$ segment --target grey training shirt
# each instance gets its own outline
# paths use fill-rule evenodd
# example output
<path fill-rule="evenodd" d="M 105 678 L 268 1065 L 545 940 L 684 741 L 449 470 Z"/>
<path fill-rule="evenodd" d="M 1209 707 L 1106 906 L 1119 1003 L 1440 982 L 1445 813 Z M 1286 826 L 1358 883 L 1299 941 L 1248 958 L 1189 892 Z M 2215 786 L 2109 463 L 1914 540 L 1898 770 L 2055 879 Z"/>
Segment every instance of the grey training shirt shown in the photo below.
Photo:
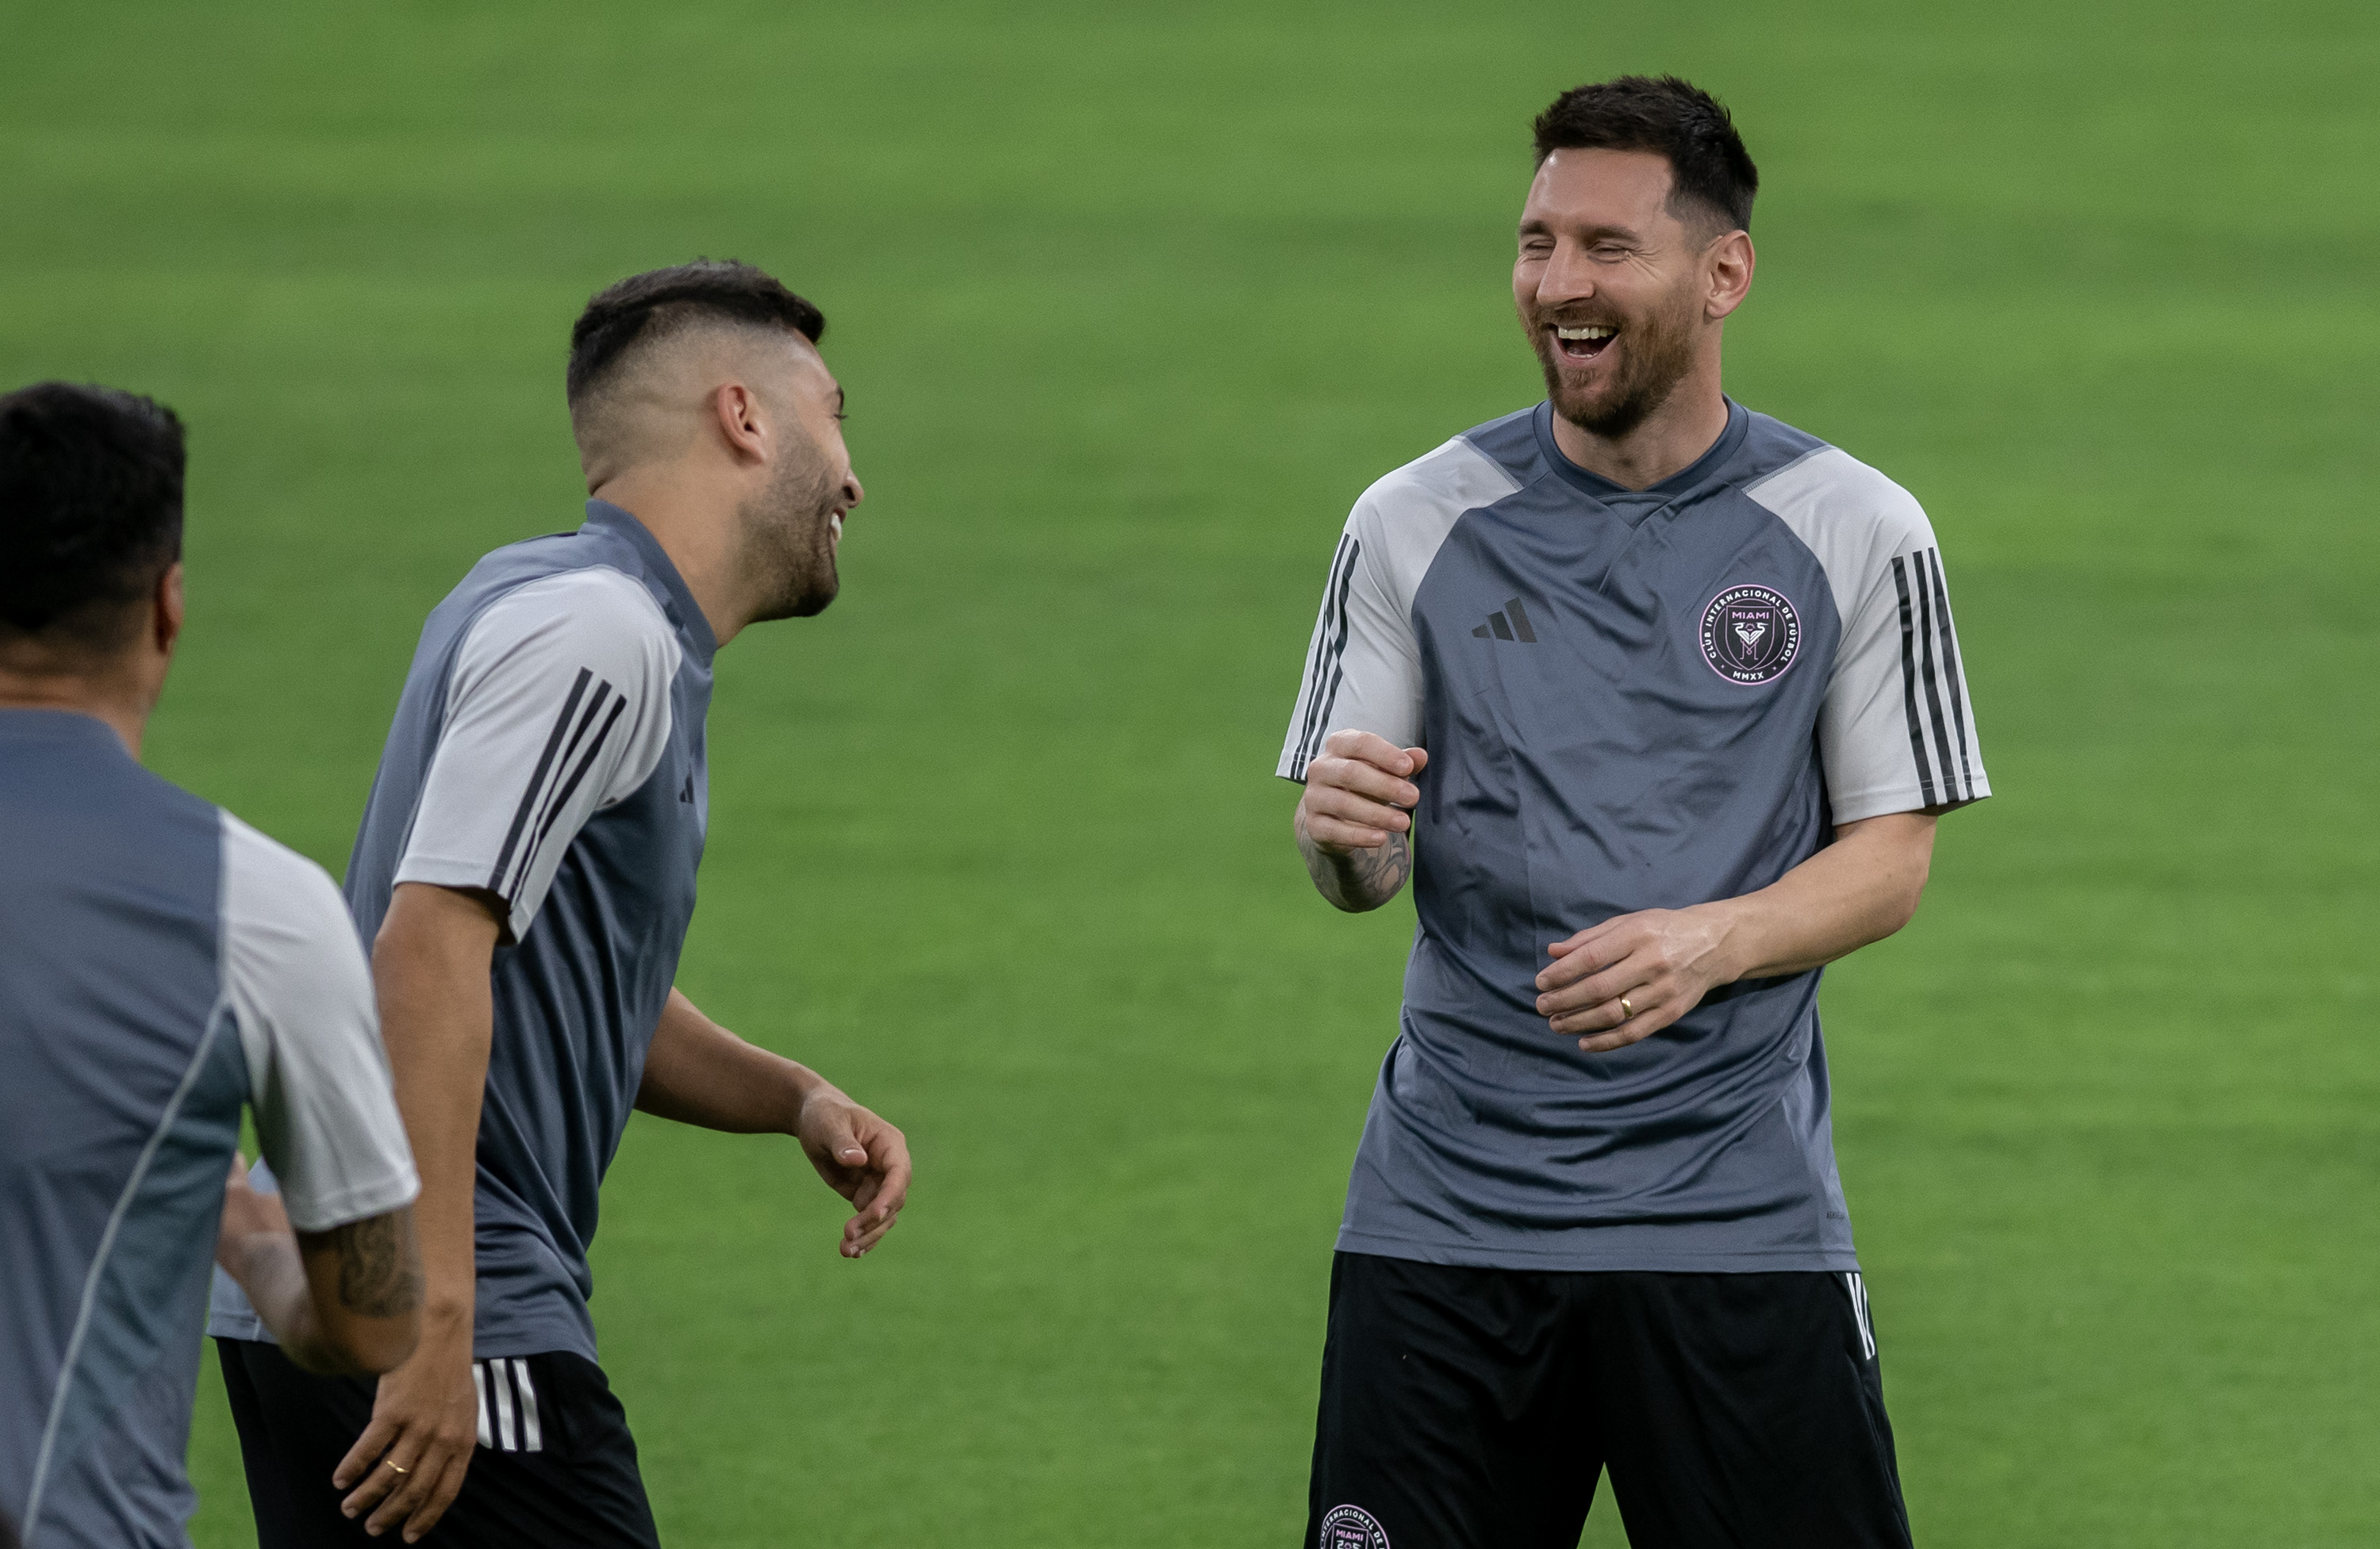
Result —
<path fill-rule="evenodd" d="M 1619 914 L 1740 896 L 1770 885 L 1828 842 L 1835 825 L 1895 812 L 1962 805 L 1988 794 L 1936 539 L 1917 502 L 1880 474 L 1811 436 L 1731 404 L 1727 430 L 1697 463 L 1649 490 L 1631 492 L 1568 462 L 1544 405 L 1481 426 L 1378 481 L 1357 502 L 1340 540 L 1278 773 L 1300 781 L 1331 731 L 1353 727 L 1429 751 L 1415 827 L 1416 929 L 1399 1033 L 1384 1061 L 1354 1168 L 1340 1249 L 1429 1262 L 1515 1268 L 1677 1271 L 1850 1270 L 1857 1264 L 1832 1152 L 1815 971 L 1723 986 L 1674 1025 L 1622 1050 L 1586 1055 L 1536 1011 L 1534 980 L 1551 943 Z"/>
<path fill-rule="evenodd" d="M 206 1287 L 244 1104 L 253 1108 L 262 1150 L 278 1169 L 292 1224 L 312 1233 L 396 1209 L 418 1189 L 377 1029 L 368 968 L 336 888 L 322 869 L 138 766 L 105 723 L 64 710 L 0 709 L 0 1508 L 35 1549 L 180 1547 L 195 1500 L 184 1473 Z"/>
<path fill-rule="evenodd" d="M 475 1355 L 480 1359 L 565 1350 L 596 1359 L 587 1253 L 597 1228 L 600 1183 L 625 1130 L 693 911 L 708 809 L 704 733 L 715 647 L 708 623 L 663 550 L 631 514 L 593 501 L 579 530 L 519 542 L 486 556 L 430 615 L 412 664 L 346 874 L 346 901 L 366 938 L 375 935 L 399 881 L 486 889 L 504 900 L 508 916 L 492 964 L 493 1035 L 477 1146 Z M 264 1337 L 233 1289 L 220 1279 L 212 1331 L 248 1339 Z"/>

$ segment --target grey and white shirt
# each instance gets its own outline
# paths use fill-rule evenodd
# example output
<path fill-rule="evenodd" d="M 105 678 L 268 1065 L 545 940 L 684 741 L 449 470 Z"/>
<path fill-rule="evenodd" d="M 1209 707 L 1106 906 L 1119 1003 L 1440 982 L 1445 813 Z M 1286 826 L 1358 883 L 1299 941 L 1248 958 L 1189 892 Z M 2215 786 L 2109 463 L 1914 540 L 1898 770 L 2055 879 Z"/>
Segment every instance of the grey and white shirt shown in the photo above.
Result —
<path fill-rule="evenodd" d="M 252 1108 L 262 1151 L 277 1170 L 293 1226 L 314 1233 L 404 1206 L 419 1189 L 377 1029 L 368 967 L 336 887 L 321 868 L 139 767 L 107 725 L 79 713 L 0 709 L 0 1507 L 34 1549 L 181 1546 L 195 1498 L 183 1473 L 208 1277 L 243 1107 Z"/>
<path fill-rule="evenodd" d="M 1552 942 L 1619 914 L 1741 896 L 1771 884 L 1829 841 L 1835 825 L 1896 812 L 1956 806 L 1989 795 L 1936 538 L 1917 502 L 1882 475 L 1809 435 L 1731 404 L 1727 430 L 1697 463 L 1646 490 L 1629 491 L 1568 461 L 1543 405 L 1477 428 L 1378 481 L 1358 501 L 1339 541 L 1278 773 L 1300 781 L 1331 731 L 1352 727 L 1430 751 L 1415 824 L 1415 931 L 1399 1035 L 1385 1059 L 1353 1171 L 1341 1249 L 1430 1262 L 1522 1268 L 1682 1271 L 1856 1268 L 1834 1156 L 1815 971 L 1724 986 L 1672 1027 L 1621 1050 L 1585 1055 L 1535 1011 L 1534 980 Z"/>
<path fill-rule="evenodd" d="M 596 1359 L 587 1251 L 598 1225 L 601 1180 L 625 1132 L 693 910 L 709 805 L 704 735 L 715 646 L 707 621 L 661 546 L 629 512 L 593 501 L 581 528 L 513 545 L 484 557 L 429 617 L 411 667 L 346 874 L 346 903 L 367 938 L 377 932 L 398 882 L 422 882 L 498 894 L 507 912 L 492 966 L 493 1031 L 477 1150 L 475 1354 L 482 1360 L 564 1350 Z M 266 1337 L 233 1285 L 219 1277 L 212 1332 L 242 1339 Z"/>

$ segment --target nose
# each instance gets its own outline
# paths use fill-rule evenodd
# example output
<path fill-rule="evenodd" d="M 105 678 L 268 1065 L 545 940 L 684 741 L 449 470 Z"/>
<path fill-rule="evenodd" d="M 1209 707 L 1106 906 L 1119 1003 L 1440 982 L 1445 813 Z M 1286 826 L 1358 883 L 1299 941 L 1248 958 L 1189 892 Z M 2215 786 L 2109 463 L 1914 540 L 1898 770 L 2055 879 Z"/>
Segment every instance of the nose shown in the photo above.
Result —
<path fill-rule="evenodd" d="M 1538 278 L 1537 297 L 1541 305 L 1551 306 L 1589 298 L 1596 293 L 1591 267 L 1579 245 L 1563 239 L 1555 245 L 1555 251 Z"/>
<path fill-rule="evenodd" d="M 855 507 L 864 500 L 864 490 L 855 471 L 847 470 L 843 481 L 842 491 L 845 498 L 846 508 Z"/>

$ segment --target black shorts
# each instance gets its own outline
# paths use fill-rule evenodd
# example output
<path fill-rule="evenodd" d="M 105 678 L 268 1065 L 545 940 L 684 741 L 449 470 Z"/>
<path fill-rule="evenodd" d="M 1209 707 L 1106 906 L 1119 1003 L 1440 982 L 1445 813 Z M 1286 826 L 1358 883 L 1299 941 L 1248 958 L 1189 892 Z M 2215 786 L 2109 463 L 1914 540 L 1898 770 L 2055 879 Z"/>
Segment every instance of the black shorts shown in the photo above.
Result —
<path fill-rule="evenodd" d="M 1310 1549 L 1575 1549 L 1601 1472 L 1608 1471 L 1633 1549 L 1908 1548 L 1910 1539 L 1864 1289 L 1857 1275 L 1811 1272 L 1732 1274 L 1577 1273 L 1467 1268 L 1341 1253 L 1334 1263 L 1305 1544 Z"/>
<path fill-rule="evenodd" d="M 423 1543 L 447 1549 L 514 1549 L 517 1546 L 572 1546 L 576 1549 L 658 1549 L 658 1537 L 623 1410 L 597 1364 L 571 1352 L 474 1362 L 481 1399 L 480 1441 L 459 1495 Z M 332 1486 L 332 1473 L 369 1422 L 376 1389 L 372 1380 L 318 1376 L 300 1370 L 272 1343 L 218 1339 L 223 1372 L 238 1434 L 261 1549 L 309 1549 L 334 1545 L 387 1545 L 400 1542 L 396 1530 L 374 1539 L 338 1509 L 346 1493 Z"/>

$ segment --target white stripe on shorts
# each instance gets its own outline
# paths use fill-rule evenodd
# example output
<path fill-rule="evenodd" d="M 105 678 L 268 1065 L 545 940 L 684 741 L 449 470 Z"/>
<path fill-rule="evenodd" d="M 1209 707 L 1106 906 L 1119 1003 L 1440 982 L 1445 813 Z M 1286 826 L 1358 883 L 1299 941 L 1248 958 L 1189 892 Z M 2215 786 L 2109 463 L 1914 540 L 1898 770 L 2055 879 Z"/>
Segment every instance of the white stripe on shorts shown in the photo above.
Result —
<path fill-rule="evenodd" d="M 489 1375 L 494 1399 L 498 1448 L 506 1451 L 516 1450 L 514 1418 L 513 1389 L 499 1361 Z"/>
<path fill-rule="evenodd" d="M 477 1397 L 478 1445 L 484 1447 L 492 1446 L 492 1441 L 484 1363 L 474 1361 L 472 1368 L 472 1375 Z"/>
<path fill-rule="evenodd" d="M 1843 1277 L 1852 1305 L 1855 1327 L 1860 1335 L 1864 1358 L 1873 1361 L 1877 1353 L 1868 1310 L 1867 1297 L 1861 1274 L 1848 1271 Z"/>
<path fill-rule="evenodd" d="M 525 1359 L 514 1358 L 509 1361 L 518 1395 L 522 1444 L 522 1450 L 531 1452 L 541 1451 L 541 1433 L 536 1394 Z"/>

